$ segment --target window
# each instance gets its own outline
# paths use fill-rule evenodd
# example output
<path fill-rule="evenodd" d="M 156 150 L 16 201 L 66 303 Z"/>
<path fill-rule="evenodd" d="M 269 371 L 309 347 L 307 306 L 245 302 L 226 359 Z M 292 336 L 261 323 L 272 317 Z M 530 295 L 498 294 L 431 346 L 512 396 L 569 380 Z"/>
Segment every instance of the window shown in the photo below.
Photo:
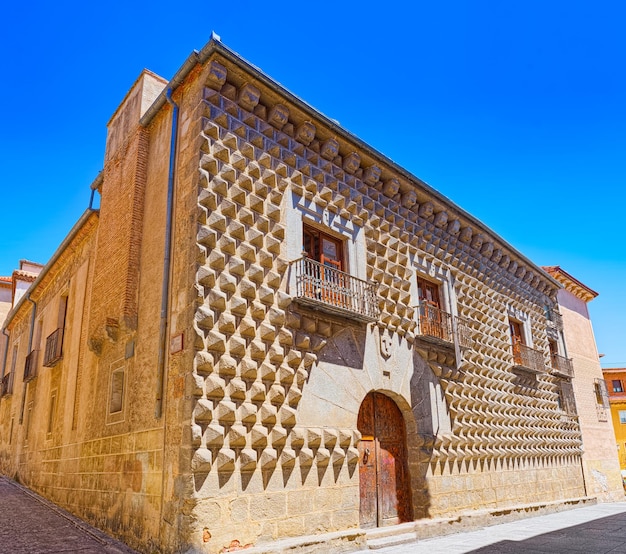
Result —
<path fill-rule="evenodd" d="M 594 384 L 594 390 L 596 398 L 597 405 L 605 408 L 609 408 L 608 392 L 607 388 L 606 383 L 603 379 L 595 379 Z"/>
<path fill-rule="evenodd" d="M 427 336 L 453 342 L 452 323 L 451 315 L 443 310 L 443 303 L 439 284 L 427 280 L 421 277 L 417 277 L 420 333 Z"/>
<path fill-rule="evenodd" d="M 558 405 L 559 409 L 569 415 L 576 415 L 577 411 L 573 389 L 572 383 L 568 380 L 560 380 L 558 391 Z"/>
<path fill-rule="evenodd" d="M 306 254 L 308 258 L 312 259 L 324 265 L 341 271 L 345 271 L 343 241 L 305 224 L 303 227 L 303 250 Z"/>
<path fill-rule="evenodd" d="M 47 438 L 50 438 L 53 432 L 56 415 L 57 401 L 57 393 L 56 389 L 51 392 L 49 410 L 48 417 L 47 434 Z M 30 415 L 29 417 L 29 424 L 30 422 Z"/>
<path fill-rule="evenodd" d="M 619 418 L 620 424 L 626 424 L 626 410 L 619 410 L 618 415 L 619 413 Z"/>
<path fill-rule="evenodd" d="M 113 371 L 111 375 L 110 401 L 109 404 L 109 413 L 112 414 L 121 412 L 123 408 L 124 382 L 124 368 L 123 367 Z"/>
<path fill-rule="evenodd" d="M 57 323 L 57 328 L 47 337 L 45 350 L 44 361 L 43 365 L 47 367 L 52 367 L 58 363 L 62 358 L 63 352 L 64 331 L 66 320 L 68 301 L 67 295 L 63 295 L 60 299 Z"/>
<path fill-rule="evenodd" d="M 623 389 L 623 385 L 621 380 L 612 380 L 612 388 L 614 393 L 620 393 L 624 392 Z"/>
<path fill-rule="evenodd" d="M 520 344 L 525 345 L 525 342 L 522 325 L 519 321 L 517 321 L 510 319 L 509 321 L 511 337 L 513 346 Z"/>
<path fill-rule="evenodd" d="M 302 257 L 294 261 L 296 265 L 294 271 L 297 300 L 301 303 L 323 311 L 362 321 L 376 321 L 379 313 L 376 296 L 376 284 L 362 280 L 347 272 L 346 261 L 349 248 L 346 241 L 311 225 L 303 224 L 301 248 Z"/>
<path fill-rule="evenodd" d="M 525 323 L 520 320 L 509 317 L 509 326 L 514 364 L 515 367 L 528 370 L 534 373 L 542 373 L 546 371 L 544 352 L 539 351 L 531 348 L 529 344 L 531 337 L 528 318 Z"/>
<path fill-rule="evenodd" d="M 9 373 L 5 374 L 0 382 L 0 397 L 7 395 L 12 394 L 13 390 L 13 386 L 14 376 L 16 364 L 18 353 L 18 345 L 14 345 L 12 353 L 12 358 L 11 367 Z"/>
<path fill-rule="evenodd" d="M 32 414 L 34 402 L 30 401 L 27 406 L 26 421 L 24 436 L 24 441 L 28 441 L 30 433 L 30 429 L 32 420 Z"/>
<path fill-rule="evenodd" d="M 559 355 L 559 352 L 558 345 L 557 341 L 550 339 L 548 339 L 549 347 L 551 358 L 554 362 L 554 357 Z"/>

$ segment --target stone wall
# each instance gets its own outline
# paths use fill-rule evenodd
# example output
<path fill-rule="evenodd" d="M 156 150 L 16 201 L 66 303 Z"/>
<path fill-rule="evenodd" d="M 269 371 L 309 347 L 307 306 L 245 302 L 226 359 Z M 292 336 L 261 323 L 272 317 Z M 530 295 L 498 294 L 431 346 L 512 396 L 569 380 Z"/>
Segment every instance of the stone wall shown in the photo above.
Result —
<path fill-rule="evenodd" d="M 414 514 L 419 517 L 583 496 L 579 424 L 558 410 L 557 381 L 544 370 L 537 375 L 513 369 L 508 317 L 527 321 L 532 346 L 547 356 L 545 305 L 554 305 L 556 286 L 548 277 L 426 186 L 329 128 L 329 122 L 314 121 L 302 105 L 292 104 L 223 59 L 208 62 L 201 108 L 197 287 L 202 296 L 195 315 L 193 393 L 196 397 L 191 426 L 195 496 L 190 542 L 214 552 L 236 539 L 242 544 L 270 541 L 291 534 L 316 533 L 359 526 L 357 410 L 370 390 L 384 391 L 400 405 L 407 425 Z M 302 235 L 301 221 L 364 234 L 364 248 L 351 259 L 351 272 L 364 266 L 366 278 L 378 284 L 380 319 L 369 326 L 312 311 L 295 302 L 289 265 L 295 258 L 288 245 Z M 471 346 L 435 345 L 423 340 L 417 327 L 415 274 L 442 280 L 451 312 L 462 317 L 471 331 Z M 291 511 L 293 497 L 312 498 L 310 519 Z M 379 350 L 383 334 L 390 340 L 386 356 Z M 300 211 L 300 223 L 288 215 Z"/>
<path fill-rule="evenodd" d="M 591 322 L 586 301 L 576 294 L 576 289 L 566 285 L 565 289 L 558 292 L 558 297 L 564 322 L 564 331 L 569 355 L 572 359 L 574 370 L 573 386 L 584 446 L 583 463 L 587 493 L 604 501 L 624 500 L 624 492 L 615 442 L 615 438 L 608 399 L 605 407 L 596 395 L 596 382 L 603 378 Z"/>

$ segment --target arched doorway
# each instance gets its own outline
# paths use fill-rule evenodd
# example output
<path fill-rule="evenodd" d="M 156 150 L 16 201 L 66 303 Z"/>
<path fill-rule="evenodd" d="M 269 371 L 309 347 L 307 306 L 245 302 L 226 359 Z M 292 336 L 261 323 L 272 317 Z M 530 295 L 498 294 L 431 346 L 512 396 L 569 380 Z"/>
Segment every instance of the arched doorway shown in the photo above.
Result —
<path fill-rule="evenodd" d="M 357 427 L 362 435 L 359 447 L 360 519 L 361 528 L 398 524 L 411 520 L 409 477 L 407 463 L 406 431 L 402 413 L 394 401 L 383 393 L 371 392 L 364 399 L 359 411 Z"/>

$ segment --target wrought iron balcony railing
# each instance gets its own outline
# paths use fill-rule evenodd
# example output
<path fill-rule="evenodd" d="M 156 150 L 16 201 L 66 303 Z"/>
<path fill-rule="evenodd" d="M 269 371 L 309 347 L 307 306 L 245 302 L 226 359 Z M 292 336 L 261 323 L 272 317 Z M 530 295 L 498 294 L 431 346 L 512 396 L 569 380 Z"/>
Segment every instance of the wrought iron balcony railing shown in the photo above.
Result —
<path fill-rule="evenodd" d="M 546 370 L 545 361 L 543 352 L 536 350 L 525 345 L 520 342 L 515 342 L 513 345 L 514 366 L 518 367 L 534 373 L 544 373 Z"/>
<path fill-rule="evenodd" d="M 13 390 L 13 373 L 11 372 L 6 374 L 5 374 L 0 383 L 0 397 L 12 394 Z"/>
<path fill-rule="evenodd" d="M 294 262 L 296 278 L 296 300 L 301 303 L 327 312 L 362 321 L 376 321 L 380 315 L 377 300 L 377 284 L 359 279 L 347 273 L 322 264 L 309 258 L 304 257 Z"/>
<path fill-rule="evenodd" d="M 546 317 L 548 325 L 559 331 L 563 331 L 563 320 L 562 316 L 559 312 L 554 309 L 547 309 L 546 312 Z"/>
<path fill-rule="evenodd" d="M 433 305 L 424 302 L 418 306 L 419 328 L 419 332 L 422 337 L 450 343 L 454 343 L 454 331 L 453 320 L 456 324 L 456 329 L 459 345 L 466 348 L 471 346 L 472 338 L 472 332 L 468 321 L 460 317 L 454 317 L 450 314 Z"/>
<path fill-rule="evenodd" d="M 33 350 L 26 358 L 24 370 L 24 375 L 23 380 L 26 382 L 37 376 L 37 369 L 39 350 Z"/>
<path fill-rule="evenodd" d="M 552 373 L 571 378 L 573 375 L 573 367 L 572 360 L 557 354 L 551 354 L 551 363 Z"/>
<path fill-rule="evenodd" d="M 451 314 L 444 312 L 434 305 L 426 303 L 421 303 L 418 308 L 419 312 L 419 331 L 422 336 L 438 339 L 447 342 L 453 342 L 454 339 Z"/>
<path fill-rule="evenodd" d="M 47 367 L 52 367 L 62 359 L 63 335 L 63 328 L 58 328 L 47 337 L 43 365 Z"/>

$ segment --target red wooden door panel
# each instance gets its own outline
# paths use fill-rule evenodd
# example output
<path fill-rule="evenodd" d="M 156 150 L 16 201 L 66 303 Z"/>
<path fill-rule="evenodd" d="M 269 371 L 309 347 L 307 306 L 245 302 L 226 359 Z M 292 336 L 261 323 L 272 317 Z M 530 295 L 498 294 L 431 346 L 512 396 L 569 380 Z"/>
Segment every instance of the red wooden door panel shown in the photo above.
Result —
<path fill-rule="evenodd" d="M 362 439 L 359 444 L 360 464 L 359 468 L 360 490 L 360 521 L 362 527 L 375 527 L 377 524 L 377 470 L 376 465 L 375 442 L 372 437 L 370 440 Z"/>
<path fill-rule="evenodd" d="M 395 402 L 382 393 L 369 393 L 364 400 L 359 413 L 358 427 L 363 437 L 359 447 L 360 453 L 360 521 L 362 528 L 400 523 L 411 519 L 409 484 L 406 455 L 406 437 L 403 417 Z"/>

